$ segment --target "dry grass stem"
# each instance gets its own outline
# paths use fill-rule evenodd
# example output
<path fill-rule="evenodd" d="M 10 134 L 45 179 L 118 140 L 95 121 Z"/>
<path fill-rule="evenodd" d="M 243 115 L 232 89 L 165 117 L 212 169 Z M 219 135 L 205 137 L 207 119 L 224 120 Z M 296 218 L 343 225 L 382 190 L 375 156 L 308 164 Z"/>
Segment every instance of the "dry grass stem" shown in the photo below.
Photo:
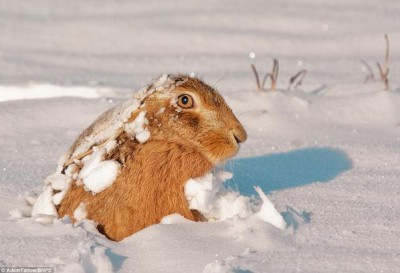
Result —
<path fill-rule="evenodd" d="M 380 63 L 377 63 L 378 68 L 380 73 L 381 79 L 383 82 L 385 86 L 385 90 L 389 90 L 389 85 L 388 76 L 389 70 L 388 66 L 389 62 L 389 56 L 390 46 L 389 39 L 387 34 L 385 34 L 386 47 L 385 58 L 383 66 L 382 67 Z"/>
<path fill-rule="evenodd" d="M 260 77 L 258 72 L 254 64 L 251 64 L 251 67 L 256 79 L 257 90 L 260 91 L 265 91 L 267 90 L 272 91 L 276 91 L 277 90 L 277 86 L 279 70 L 279 62 L 277 59 L 273 59 L 273 65 L 271 71 L 264 76 L 261 82 L 260 81 Z M 288 89 L 295 88 L 300 85 L 301 85 L 305 77 L 308 72 L 306 69 L 303 69 L 290 78 Z M 265 85 L 269 78 L 270 82 L 271 80 L 271 85 L 269 89 L 265 89 Z"/>
<path fill-rule="evenodd" d="M 385 90 L 389 90 L 389 82 L 388 78 L 389 70 L 390 47 L 389 38 L 387 34 L 384 35 L 386 44 L 385 58 L 382 66 L 378 61 L 376 64 L 378 68 L 380 79 L 384 84 L 384 86 Z M 366 76 L 365 83 L 369 82 L 370 81 L 376 81 L 377 78 L 376 78 L 374 73 L 371 67 L 366 61 L 362 60 L 362 64 L 365 66 L 368 71 L 368 75 Z"/>
<path fill-rule="evenodd" d="M 301 70 L 293 76 L 290 78 L 289 85 L 287 90 L 295 89 L 297 87 L 302 84 L 302 80 L 303 81 L 305 77 L 308 72 L 306 69 L 302 69 L 304 70 Z"/>
<path fill-rule="evenodd" d="M 261 83 L 260 81 L 260 77 L 258 72 L 254 64 L 250 64 L 253 72 L 255 76 L 257 88 L 258 91 L 265 91 L 265 84 L 268 79 L 272 80 L 271 81 L 271 86 L 269 90 L 272 91 L 276 91 L 277 81 L 279 69 L 279 63 L 277 59 L 273 59 L 273 66 L 271 72 L 267 73 L 264 77 Z"/>
<path fill-rule="evenodd" d="M 366 83 L 370 81 L 376 81 L 376 79 L 373 71 L 371 67 L 365 60 L 361 60 L 362 63 L 368 71 L 368 73 L 365 79 L 364 83 Z"/>
<path fill-rule="evenodd" d="M 254 64 L 252 64 L 251 67 L 256 79 L 257 90 L 259 91 L 263 91 L 263 89 L 260 84 L 260 81 L 259 74 Z"/>

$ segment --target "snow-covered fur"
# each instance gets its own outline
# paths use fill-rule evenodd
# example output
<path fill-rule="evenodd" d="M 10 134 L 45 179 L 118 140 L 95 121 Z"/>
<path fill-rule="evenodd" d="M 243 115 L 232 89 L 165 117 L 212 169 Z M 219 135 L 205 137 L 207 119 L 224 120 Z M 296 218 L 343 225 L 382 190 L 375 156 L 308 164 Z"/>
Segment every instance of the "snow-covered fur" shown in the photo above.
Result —
<path fill-rule="evenodd" d="M 219 93 L 201 80 L 184 75 L 162 76 L 139 93 L 132 99 L 108 111 L 101 116 L 81 134 L 61 161 L 55 177 L 51 176 L 47 182 L 47 196 L 41 196 L 40 203 L 34 207 L 33 214 L 41 214 L 46 202 L 53 202 L 56 207 L 58 216 L 62 217 L 68 214 L 73 220 L 78 207 L 85 207 L 86 217 L 97 222 L 99 230 L 109 238 L 118 241 L 150 225 L 157 223 L 166 215 L 178 213 L 191 220 L 198 221 L 204 218 L 198 211 L 190 209 L 184 193 L 184 185 L 189 179 L 204 176 L 218 163 L 237 154 L 239 143 L 246 140 L 247 136 L 244 129 Z M 179 99 L 184 95 L 189 96 L 189 102 L 185 106 Z M 51 201 L 49 191 L 54 192 Z"/>

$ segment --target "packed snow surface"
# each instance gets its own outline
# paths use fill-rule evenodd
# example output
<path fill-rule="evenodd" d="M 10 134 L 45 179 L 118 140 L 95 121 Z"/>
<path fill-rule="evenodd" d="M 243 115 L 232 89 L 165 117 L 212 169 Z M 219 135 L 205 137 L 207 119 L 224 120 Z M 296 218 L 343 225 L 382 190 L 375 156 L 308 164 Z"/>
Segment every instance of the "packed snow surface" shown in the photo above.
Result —
<path fill-rule="evenodd" d="M 0 101 L 6 101 L 26 99 L 50 98 L 57 97 L 70 97 L 93 98 L 98 98 L 114 94 L 116 92 L 111 89 L 101 88 L 102 87 L 94 88 L 82 86 L 80 87 L 67 87 L 55 86 L 51 84 L 30 84 L 25 86 L 0 86 Z"/>
<path fill-rule="evenodd" d="M 187 1 L 183 2 L 119 1 L 3 1 L 0 6 L 0 125 L 0 266 L 52 266 L 59 272 L 350 272 L 398 272 L 400 261 L 400 200 L 398 196 L 400 189 L 400 30 L 399 1 L 310 1 Z M 210 186 L 218 177 L 194 178 L 187 186 L 191 207 L 198 206 L 218 220 L 196 223 L 188 221 L 178 215 L 165 216 L 160 224 L 149 227 L 117 243 L 108 240 L 98 233 L 93 222 L 85 219 L 84 204 L 75 214 L 83 219 L 74 226 L 68 218 L 44 217 L 42 211 L 55 215 L 54 206 L 69 187 L 73 168 L 67 169 L 65 176 L 50 176 L 57 167 L 57 158 L 66 151 L 77 136 L 103 112 L 132 97 L 132 92 L 162 73 L 185 72 L 198 75 L 221 91 L 249 134 L 238 155 L 226 163 L 225 170 L 234 176 L 225 181 L 226 192 Z M 383 33 L 388 33 L 391 45 L 389 68 L 390 91 L 384 91 L 381 81 L 363 83 L 369 69 L 359 61 L 367 61 L 376 73 L 375 61 L 383 62 L 385 47 Z M 273 57 L 280 60 L 277 92 L 257 93 L 250 64 L 254 63 L 262 75 L 270 71 Z M 116 129 L 124 129 L 125 116 L 121 111 L 120 122 L 111 124 L 104 120 L 101 136 L 91 136 L 75 151 L 77 155 L 112 138 Z M 289 78 L 302 69 L 308 70 L 302 86 L 287 91 Z M 267 221 L 283 225 L 285 229 L 277 228 Z M 140 106 L 131 104 L 126 113 Z M 56 188 L 59 195 L 51 195 Z"/>

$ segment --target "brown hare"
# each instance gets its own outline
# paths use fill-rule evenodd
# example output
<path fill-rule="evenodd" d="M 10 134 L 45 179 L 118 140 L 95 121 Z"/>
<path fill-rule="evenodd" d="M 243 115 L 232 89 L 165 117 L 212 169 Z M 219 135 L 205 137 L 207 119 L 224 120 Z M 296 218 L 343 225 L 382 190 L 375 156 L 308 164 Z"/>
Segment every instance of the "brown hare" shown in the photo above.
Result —
<path fill-rule="evenodd" d="M 100 232 L 110 239 L 118 241 L 146 227 L 160 222 L 163 217 L 177 212 L 189 220 L 200 221 L 204 218 L 200 213 L 189 209 L 184 193 L 184 185 L 189 179 L 202 176 L 209 172 L 216 164 L 233 156 L 237 153 L 239 146 L 247 137 L 245 130 L 217 91 L 199 79 L 185 75 L 170 75 L 161 77 L 136 95 L 136 97 L 104 113 L 80 135 L 63 159 L 57 172 L 47 180 L 48 187 L 42 195 L 50 196 L 54 206 L 54 215 L 61 217 L 68 215 L 74 221 L 83 218 L 94 220 Z M 46 197 L 40 196 L 34 207 L 33 214 L 47 214 L 40 208 Z"/>

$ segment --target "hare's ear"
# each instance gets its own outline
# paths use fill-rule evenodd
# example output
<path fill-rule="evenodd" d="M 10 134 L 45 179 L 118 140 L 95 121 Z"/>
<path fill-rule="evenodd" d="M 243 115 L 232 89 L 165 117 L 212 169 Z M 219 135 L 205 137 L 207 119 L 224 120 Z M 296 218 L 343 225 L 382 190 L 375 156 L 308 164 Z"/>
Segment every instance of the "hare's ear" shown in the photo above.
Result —
<path fill-rule="evenodd" d="M 115 134 L 108 136 L 110 137 L 102 142 L 94 143 L 92 144 L 94 145 L 89 146 L 86 150 L 78 154 L 74 155 L 74 152 L 76 151 L 72 151 L 70 158 L 64 163 L 63 168 L 64 169 L 65 169 L 71 164 L 82 159 L 86 156 L 92 154 L 94 150 L 93 149 L 94 146 L 99 147 L 105 147 L 111 141 L 115 140 L 121 135 L 124 130 L 124 129 L 122 126 L 119 130 L 115 131 Z"/>
<path fill-rule="evenodd" d="M 107 144 L 118 139 L 125 130 L 126 124 L 133 122 L 142 110 L 137 108 L 128 114 L 122 117 L 119 115 L 112 115 L 119 109 L 111 109 L 115 111 L 106 112 L 81 134 L 70 149 L 67 157 L 63 165 L 63 169 L 65 169 L 71 164 L 84 158 L 84 157 L 93 153 L 93 147 L 106 147 Z"/>
<path fill-rule="evenodd" d="M 124 121 L 124 127 L 125 125 L 125 124 L 130 123 L 136 119 L 138 117 L 139 113 L 143 111 L 143 108 L 139 108 L 135 110 L 131 113 L 131 114 L 129 118 L 128 118 L 125 123 Z M 143 100 L 140 105 L 142 106 L 144 102 Z M 123 130 L 123 127 L 122 128 Z"/>

